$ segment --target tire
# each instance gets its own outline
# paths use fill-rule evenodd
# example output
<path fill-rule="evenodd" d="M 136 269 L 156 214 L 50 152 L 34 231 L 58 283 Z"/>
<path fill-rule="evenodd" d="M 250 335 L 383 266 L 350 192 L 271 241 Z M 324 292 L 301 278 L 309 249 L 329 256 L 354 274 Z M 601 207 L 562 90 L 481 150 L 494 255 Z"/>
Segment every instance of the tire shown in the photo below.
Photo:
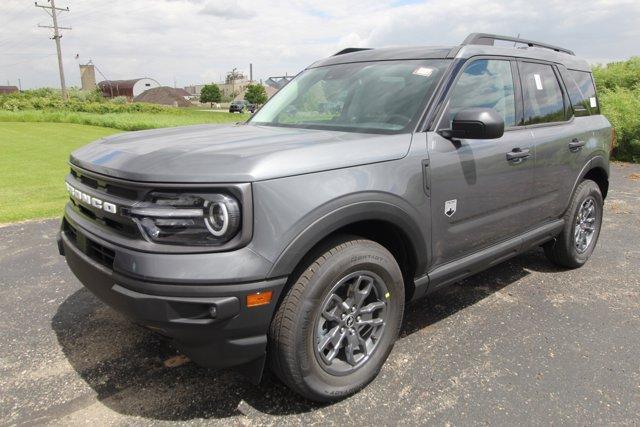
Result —
<path fill-rule="evenodd" d="M 272 371 L 289 387 L 308 399 L 319 402 L 330 402 L 342 399 L 360 390 L 375 378 L 388 356 L 399 333 L 404 309 L 404 285 L 401 271 L 393 255 L 379 243 L 350 236 L 343 237 L 326 245 L 295 280 L 286 293 L 272 320 L 269 337 L 269 358 Z M 346 311 L 338 299 L 350 306 L 357 306 L 356 287 L 363 296 L 369 290 L 368 296 L 360 302 L 361 310 L 356 312 Z M 380 317 L 385 323 L 380 325 Z M 369 314 L 373 307 L 378 307 Z"/>
<path fill-rule="evenodd" d="M 589 259 L 594 250 L 600 233 L 603 213 L 603 197 L 597 184 L 590 180 L 583 180 L 576 189 L 564 217 L 565 225 L 562 231 L 556 239 L 543 245 L 546 256 L 554 264 L 568 268 L 579 268 Z M 588 218 L 580 213 L 590 210 L 586 207 L 591 203 L 594 218 Z M 593 231 L 588 239 L 583 238 L 587 235 L 580 232 L 589 233 L 588 229 L 592 227 Z M 581 218 L 586 218 L 584 225 L 580 226 Z M 581 226 L 586 228 L 580 230 Z M 586 211 L 582 211 L 584 207 Z"/>

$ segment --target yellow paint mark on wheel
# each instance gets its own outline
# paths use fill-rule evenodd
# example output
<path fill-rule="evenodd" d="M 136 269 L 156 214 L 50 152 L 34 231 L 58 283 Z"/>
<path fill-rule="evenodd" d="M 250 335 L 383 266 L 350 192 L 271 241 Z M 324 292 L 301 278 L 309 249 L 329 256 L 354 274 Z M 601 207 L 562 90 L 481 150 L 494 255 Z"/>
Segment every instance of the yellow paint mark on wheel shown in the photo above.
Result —
<path fill-rule="evenodd" d="M 389 299 L 390 295 L 390 294 L 388 291 L 385 295 L 385 298 L 388 299 Z"/>

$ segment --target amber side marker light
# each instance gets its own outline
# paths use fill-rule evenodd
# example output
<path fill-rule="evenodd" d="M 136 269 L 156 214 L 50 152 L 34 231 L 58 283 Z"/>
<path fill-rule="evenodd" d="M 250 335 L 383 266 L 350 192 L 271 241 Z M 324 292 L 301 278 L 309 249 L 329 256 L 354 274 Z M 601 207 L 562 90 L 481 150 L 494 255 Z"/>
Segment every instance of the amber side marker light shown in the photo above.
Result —
<path fill-rule="evenodd" d="M 259 292 L 247 295 L 246 298 L 246 304 L 248 308 L 251 308 L 269 304 L 272 298 L 273 292 L 270 290 L 267 291 Z"/>

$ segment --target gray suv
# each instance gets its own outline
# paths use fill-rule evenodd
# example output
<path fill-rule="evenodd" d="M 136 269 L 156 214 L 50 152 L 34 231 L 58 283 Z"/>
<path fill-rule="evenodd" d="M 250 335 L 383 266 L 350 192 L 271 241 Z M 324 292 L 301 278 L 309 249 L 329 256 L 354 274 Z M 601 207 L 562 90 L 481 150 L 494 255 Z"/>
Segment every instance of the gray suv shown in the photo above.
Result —
<path fill-rule="evenodd" d="M 608 181 L 612 127 L 601 114 L 589 65 L 566 49 L 527 40 L 473 33 L 460 46 L 345 50 L 311 65 L 283 88 L 246 123 L 229 126 L 206 125 L 119 134 L 90 144 L 72 153 L 66 184 L 70 194 L 59 236 L 59 248 L 73 272 L 95 295 L 139 324 L 172 339 L 178 349 L 200 365 L 215 368 L 235 367 L 258 382 L 266 365 L 287 385 L 309 399 L 330 402 L 358 391 L 375 377 L 391 351 L 401 326 L 405 304 L 539 245 L 553 263 L 570 269 L 582 266 L 592 254 L 599 236 Z"/>

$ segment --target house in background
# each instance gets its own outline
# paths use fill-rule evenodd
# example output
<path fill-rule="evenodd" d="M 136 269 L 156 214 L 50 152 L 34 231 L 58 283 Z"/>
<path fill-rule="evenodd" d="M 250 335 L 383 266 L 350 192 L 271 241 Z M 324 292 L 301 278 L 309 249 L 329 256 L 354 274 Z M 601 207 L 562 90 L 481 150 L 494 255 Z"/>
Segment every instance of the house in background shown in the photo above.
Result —
<path fill-rule="evenodd" d="M 19 91 L 18 87 L 14 86 L 0 86 L 0 94 L 7 94 L 19 92 Z"/>
<path fill-rule="evenodd" d="M 99 82 L 98 86 L 102 92 L 103 96 L 107 98 L 114 98 L 119 96 L 123 96 L 130 100 L 150 89 L 162 86 L 155 79 L 147 78 L 137 78 L 139 79 L 123 80 L 107 80 Z"/>

